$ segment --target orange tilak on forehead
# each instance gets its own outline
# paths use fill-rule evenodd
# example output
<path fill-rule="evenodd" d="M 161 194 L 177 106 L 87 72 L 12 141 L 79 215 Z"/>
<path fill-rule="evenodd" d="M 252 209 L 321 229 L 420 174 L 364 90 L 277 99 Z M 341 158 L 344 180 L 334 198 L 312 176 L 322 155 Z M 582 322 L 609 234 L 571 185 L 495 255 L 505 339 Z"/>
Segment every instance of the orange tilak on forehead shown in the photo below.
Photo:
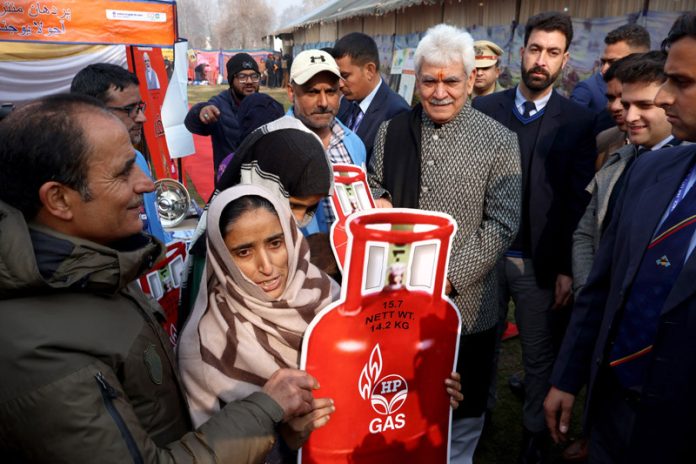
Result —
<path fill-rule="evenodd" d="M 441 68 L 438 72 L 438 80 L 443 81 L 444 79 L 444 72 Z"/>

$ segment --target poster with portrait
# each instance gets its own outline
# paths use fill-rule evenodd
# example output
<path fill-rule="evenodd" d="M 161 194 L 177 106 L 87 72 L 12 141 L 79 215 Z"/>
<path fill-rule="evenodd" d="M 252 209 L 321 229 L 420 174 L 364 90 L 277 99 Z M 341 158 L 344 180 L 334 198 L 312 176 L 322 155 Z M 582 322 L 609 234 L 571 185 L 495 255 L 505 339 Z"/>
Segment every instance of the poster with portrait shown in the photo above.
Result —
<path fill-rule="evenodd" d="M 140 92 L 142 101 L 146 104 L 144 114 L 146 119 L 143 124 L 143 132 L 148 151 L 151 166 L 156 179 L 171 178 L 178 179 L 178 169 L 176 163 L 170 158 L 162 118 L 162 107 L 166 90 L 168 85 L 168 80 L 161 49 L 154 47 L 129 47 L 127 53 L 129 69 L 135 73 L 140 83 Z"/>
<path fill-rule="evenodd" d="M 300 452 L 298 462 L 305 464 L 362 463 L 447 463 L 449 459 L 449 437 L 451 429 L 451 411 L 444 381 L 455 368 L 461 322 L 459 310 L 444 294 L 450 246 L 457 227 L 455 221 L 447 214 L 406 209 L 369 209 L 353 213 L 347 221 L 348 249 L 340 299 L 320 312 L 309 325 L 303 340 L 301 367 L 317 379 L 321 387 L 313 393 L 319 398 L 332 397 L 336 409 L 327 425 L 313 432 Z"/>

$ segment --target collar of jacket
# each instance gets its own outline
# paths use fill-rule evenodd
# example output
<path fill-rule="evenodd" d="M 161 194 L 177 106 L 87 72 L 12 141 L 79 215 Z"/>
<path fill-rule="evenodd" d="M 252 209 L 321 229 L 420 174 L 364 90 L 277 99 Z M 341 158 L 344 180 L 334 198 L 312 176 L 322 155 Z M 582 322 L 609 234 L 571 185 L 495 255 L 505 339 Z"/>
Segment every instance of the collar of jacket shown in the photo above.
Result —
<path fill-rule="evenodd" d="M 164 255 L 165 247 L 159 241 L 145 234 L 137 234 L 110 246 L 105 246 L 86 240 L 66 235 L 35 223 L 29 225 L 19 211 L 0 201 L 0 269 L 0 299 L 39 292 L 51 292 L 63 290 L 113 294 L 125 287 L 147 271 Z"/>

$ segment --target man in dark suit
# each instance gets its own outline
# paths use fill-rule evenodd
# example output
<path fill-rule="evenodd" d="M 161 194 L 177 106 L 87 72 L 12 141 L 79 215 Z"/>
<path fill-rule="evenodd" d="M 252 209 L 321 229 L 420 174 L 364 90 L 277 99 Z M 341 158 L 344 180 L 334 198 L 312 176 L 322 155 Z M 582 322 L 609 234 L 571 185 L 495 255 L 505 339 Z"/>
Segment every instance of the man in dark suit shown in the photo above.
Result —
<path fill-rule="evenodd" d="M 376 43 L 369 35 L 356 32 L 347 35 L 338 40 L 333 49 L 333 55 L 339 67 L 342 77 L 340 87 L 344 95 L 337 117 L 359 136 L 365 145 L 367 154 L 368 163 L 372 153 L 376 133 L 381 123 L 392 118 L 398 114 L 409 110 L 410 106 L 403 98 L 392 90 L 381 78 L 379 71 L 379 55 Z"/>
<path fill-rule="evenodd" d="M 568 50 L 573 34 L 570 16 L 558 13 L 543 13 L 530 18 L 526 26 L 521 68 L 522 80 L 516 88 L 475 99 L 472 105 L 517 133 L 520 145 L 523 182 L 523 200 L 520 230 L 510 249 L 499 264 L 500 296 L 501 312 L 506 312 L 510 296 L 515 304 L 515 315 L 520 333 L 525 374 L 525 396 L 523 414 L 525 431 L 520 463 L 543 462 L 548 442 L 543 407 L 555 354 L 551 319 L 558 318 L 556 311 L 569 305 L 572 287 L 571 256 L 572 234 L 589 198 L 585 188 L 594 175 L 595 141 L 593 133 L 594 116 L 591 112 L 557 93 L 551 88 L 569 58 Z"/>
<path fill-rule="evenodd" d="M 596 260 L 586 286 L 580 294 L 551 379 L 552 386 L 545 402 L 548 426 L 555 440 L 562 440 L 566 437 L 573 402 L 582 385 L 589 381 L 585 421 L 591 425 L 590 462 L 671 463 L 693 462 L 693 438 L 696 434 L 696 397 L 693 393 L 696 388 L 696 298 L 696 258 L 694 254 L 696 205 L 695 173 L 696 147 L 683 145 L 640 156 L 629 170 L 609 228 L 601 241 Z M 676 21 L 662 46 L 669 52 L 664 71 L 668 79 L 655 97 L 655 104 L 665 109 L 674 137 L 696 142 L 696 54 L 696 14 L 687 12 Z"/>
<path fill-rule="evenodd" d="M 598 133 L 615 126 L 615 122 L 606 108 L 607 102 L 607 85 L 603 77 L 612 63 L 630 54 L 637 53 L 644 53 L 650 50 L 650 34 L 644 27 L 637 24 L 625 24 L 609 32 L 604 39 L 605 47 L 600 60 L 601 65 L 599 70 L 586 79 L 577 83 L 571 94 L 570 99 L 588 108 L 597 115 L 595 129 Z"/>

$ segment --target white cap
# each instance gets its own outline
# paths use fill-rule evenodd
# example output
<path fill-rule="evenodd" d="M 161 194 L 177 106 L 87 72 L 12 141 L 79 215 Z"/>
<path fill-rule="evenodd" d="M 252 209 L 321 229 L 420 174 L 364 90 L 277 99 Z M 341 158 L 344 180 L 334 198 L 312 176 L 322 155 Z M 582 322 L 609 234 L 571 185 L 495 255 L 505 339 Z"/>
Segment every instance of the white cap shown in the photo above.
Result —
<path fill-rule="evenodd" d="M 294 58 L 290 72 L 290 81 L 294 82 L 297 84 L 302 85 L 308 81 L 317 74 L 321 72 L 331 72 L 339 78 L 341 77 L 340 71 L 334 59 L 331 55 L 324 51 L 316 49 L 302 51 Z"/>

